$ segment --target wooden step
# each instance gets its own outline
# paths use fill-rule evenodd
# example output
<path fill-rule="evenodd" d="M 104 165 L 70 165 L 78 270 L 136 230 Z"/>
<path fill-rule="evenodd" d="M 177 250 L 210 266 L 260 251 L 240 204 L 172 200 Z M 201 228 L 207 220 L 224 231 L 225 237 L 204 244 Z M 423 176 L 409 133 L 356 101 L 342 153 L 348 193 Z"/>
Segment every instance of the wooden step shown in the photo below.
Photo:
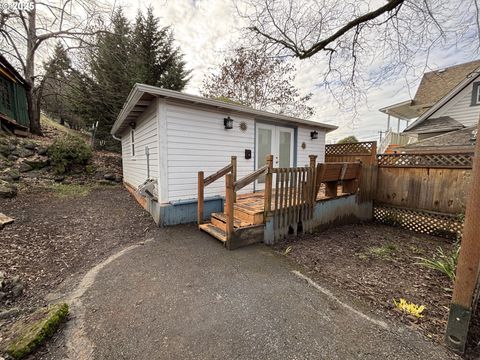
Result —
<path fill-rule="evenodd" d="M 214 224 L 214 220 L 218 222 L 221 222 L 225 224 L 227 221 L 227 215 L 224 213 L 212 213 L 212 217 L 211 220 L 212 224 Z M 233 226 L 237 228 L 252 225 L 254 225 L 246 221 L 242 221 L 242 220 L 235 216 L 233 220 Z"/>
<path fill-rule="evenodd" d="M 264 216 L 263 210 L 256 209 L 240 204 L 234 204 L 234 216 L 243 222 L 253 225 L 263 224 Z"/>
<path fill-rule="evenodd" d="M 226 232 L 221 229 L 215 226 L 210 223 L 200 224 L 199 227 L 200 229 L 208 233 L 217 239 L 223 242 L 226 242 Z"/>

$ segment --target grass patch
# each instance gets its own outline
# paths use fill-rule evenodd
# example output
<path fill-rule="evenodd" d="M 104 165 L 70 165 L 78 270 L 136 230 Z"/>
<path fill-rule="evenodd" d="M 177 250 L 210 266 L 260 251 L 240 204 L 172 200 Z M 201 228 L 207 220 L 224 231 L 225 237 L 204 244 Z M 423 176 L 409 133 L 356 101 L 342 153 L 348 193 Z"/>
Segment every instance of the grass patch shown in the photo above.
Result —
<path fill-rule="evenodd" d="M 375 247 L 370 247 L 368 250 L 368 254 L 379 258 L 390 258 L 393 254 L 394 253 L 398 251 L 398 247 L 396 245 L 392 244 L 388 244 L 383 246 Z"/>
<path fill-rule="evenodd" d="M 84 197 L 88 195 L 91 191 L 91 186 L 87 185 L 69 184 L 53 184 L 52 188 L 56 196 L 64 198 L 79 197 Z"/>
<path fill-rule="evenodd" d="M 67 304 L 63 303 L 44 308 L 41 308 L 34 313 L 26 320 L 16 323 L 13 328 L 13 340 L 6 346 L 6 352 L 15 359 L 21 359 L 30 353 L 46 340 L 52 336 L 57 330 L 62 322 L 64 322 L 69 312 L 69 308 Z"/>

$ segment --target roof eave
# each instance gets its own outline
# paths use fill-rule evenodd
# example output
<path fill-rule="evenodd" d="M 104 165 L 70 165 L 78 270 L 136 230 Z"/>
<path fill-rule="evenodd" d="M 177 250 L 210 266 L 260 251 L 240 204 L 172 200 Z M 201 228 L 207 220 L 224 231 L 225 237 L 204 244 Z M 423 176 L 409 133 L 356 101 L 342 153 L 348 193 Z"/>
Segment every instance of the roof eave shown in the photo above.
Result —
<path fill-rule="evenodd" d="M 404 132 L 408 132 L 414 129 L 418 125 L 420 124 L 443 106 L 473 81 L 480 76 L 479 71 L 480 73 L 480 67 L 474 71 L 470 74 L 476 74 L 476 76 L 468 77 L 468 76 L 459 84 L 446 95 L 436 103 L 416 120 L 405 129 Z"/>
<path fill-rule="evenodd" d="M 180 100 L 207 105 L 253 115 L 259 117 L 263 117 L 271 119 L 275 119 L 302 124 L 324 129 L 327 133 L 338 129 L 338 126 L 312 121 L 264 111 L 252 109 L 244 106 L 226 103 L 222 101 L 204 98 L 199 96 L 182 93 L 176 91 L 158 88 L 154 86 L 136 83 L 133 87 L 112 128 L 111 133 L 113 135 L 118 135 L 118 131 L 129 113 L 144 93 L 148 93 L 154 96 L 158 96 L 166 98 L 174 98 Z"/>

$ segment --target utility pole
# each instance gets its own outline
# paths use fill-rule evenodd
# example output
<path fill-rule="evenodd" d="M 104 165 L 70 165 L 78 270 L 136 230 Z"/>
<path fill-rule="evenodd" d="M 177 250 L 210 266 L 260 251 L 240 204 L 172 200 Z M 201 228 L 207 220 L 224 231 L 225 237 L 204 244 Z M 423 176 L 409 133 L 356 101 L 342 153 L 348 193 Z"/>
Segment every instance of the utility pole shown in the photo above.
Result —
<path fill-rule="evenodd" d="M 467 200 L 463 233 L 457 267 L 451 306 L 450 309 L 446 334 L 446 342 L 448 347 L 458 352 L 463 353 L 465 349 L 471 317 L 475 306 L 475 294 L 477 286 L 480 263 L 480 221 L 479 217 L 480 209 L 480 142 L 477 137 L 475 148 L 475 152 L 473 160 L 472 179 L 469 195 Z"/>

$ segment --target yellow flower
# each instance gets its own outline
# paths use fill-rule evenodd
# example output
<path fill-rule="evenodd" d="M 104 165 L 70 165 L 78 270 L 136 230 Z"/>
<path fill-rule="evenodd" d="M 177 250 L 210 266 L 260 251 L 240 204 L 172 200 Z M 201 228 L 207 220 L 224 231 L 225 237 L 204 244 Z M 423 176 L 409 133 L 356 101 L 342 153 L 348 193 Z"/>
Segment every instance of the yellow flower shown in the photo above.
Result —
<path fill-rule="evenodd" d="M 393 302 L 396 308 L 406 313 L 414 316 L 418 318 L 423 318 L 421 317 L 425 316 L 420 314 L 427 308 L 423 305 L 415 305 L 417 304 L 407 302 L 404 298 L 400 298 L 398 302 L 394 299 L 393 298 Z"/>

